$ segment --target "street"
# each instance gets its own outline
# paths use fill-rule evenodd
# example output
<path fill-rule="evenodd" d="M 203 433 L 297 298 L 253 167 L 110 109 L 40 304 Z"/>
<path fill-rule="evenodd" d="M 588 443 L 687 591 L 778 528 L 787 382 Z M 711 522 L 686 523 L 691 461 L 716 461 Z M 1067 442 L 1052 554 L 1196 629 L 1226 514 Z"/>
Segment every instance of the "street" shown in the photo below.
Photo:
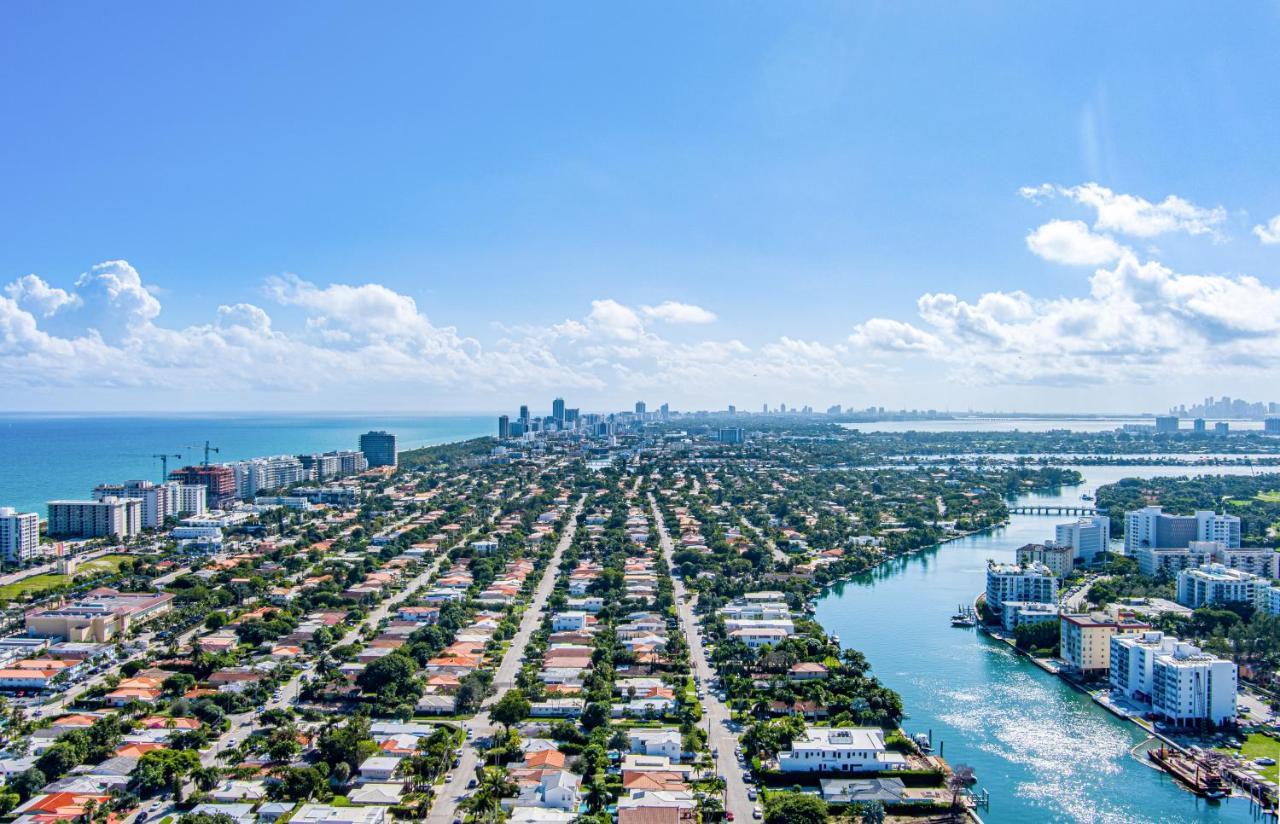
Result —
<path fill-rule="evenodd" d="M 490 724 L 489 709 L 513 683 L 522 663 L 526 647 L 532 634 L 541 623 L 546 604 L 554 587 L 563 553 L 571 544 L 576 531 L 578 518 L 583 506 L 584 498 L 580 498 L 544 572 L 535 590 L 534 596 L 521 618 L 520 625 L 500 663 L 495 675 L 493 693 L 483 702 L 482 711 L 460 725 L 469 733 L 468 742 L 461 748 L 460 765 L 449 774 L 445 783 L 436 788 L 436 796 L 427 820 L 436 824 L 449 824 L 455 819 L 460 803 L 467 793 L 466 785 L 474 777 L 479 755 L 474 745 L 475 740 L 491 735 L 496 728 Z"/>
<path fill-rule="evenodd" d="M 700 630 L 693 611 L 694 602 L 690 598 L 680 578 L 673 578 L 673 588 L 680 622 L 689 645 L 692 665 L 699 682 L 707 687 L 702 703 L 708 724 L 709 745 L 715 753 L 715 771 L 726 779 L 726 809 L 732 812 L 737 820 L 744 821 L 750 820 L 753 804 L 748 797 L 742 769 L 734 753 L 740 741 L 728 726 L 731 716 L 729 709 L 708 685 L 716 673 L 707 660 Z M 649 498 L 659 533 L 661 551 L 667 563 L 671 566 L 674 547 L 655 499 L 650 493 Z"/>

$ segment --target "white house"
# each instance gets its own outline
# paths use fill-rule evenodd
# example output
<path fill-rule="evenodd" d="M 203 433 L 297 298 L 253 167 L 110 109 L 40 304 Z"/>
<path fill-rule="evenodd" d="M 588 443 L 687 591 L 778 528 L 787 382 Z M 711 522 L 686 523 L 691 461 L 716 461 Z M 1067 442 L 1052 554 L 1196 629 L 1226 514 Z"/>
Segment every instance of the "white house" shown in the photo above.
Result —
<path fill-rule="evenodd" d="M 627 730 L 631 752 L 647 755 L 662 755 L 674 760 L 679 758 L 682 751 L 682 744 L 680 732 L 671 728 L 655 729 L 632 728 Z"/>
<path fill-rule="evenodd" d="M 906 767 L 905 756 L 886 750 L 882 729 L 876 728 L 833 728 L 808 726 L 804 737 L 793 741 L 791 750 L 778 753 L 779 769 L 784 772 L 869 772 Z"/>
<path fill-rule="evenodd" d="M 360 764 L 359 771 L 361 778 L 367 781 L 381 782 L 390 781 L 398 770 L 401 762 L 400 758 L 385 756 L 372 756 Z"/>
<path fill-rule="evenodd" d="M 556 612 L 552 620 L 552 631 L 557 632 L 582 630 L 586 628 L 588 615 L 586 611 L 576 610 Z"/>
<path fill-rule="evenodd" d="M 301 824 L 384 824 L 388 819 L 388 807 L 380 805 L 338 807 L 320 804 L 304 804 L 289 821 Z"/>

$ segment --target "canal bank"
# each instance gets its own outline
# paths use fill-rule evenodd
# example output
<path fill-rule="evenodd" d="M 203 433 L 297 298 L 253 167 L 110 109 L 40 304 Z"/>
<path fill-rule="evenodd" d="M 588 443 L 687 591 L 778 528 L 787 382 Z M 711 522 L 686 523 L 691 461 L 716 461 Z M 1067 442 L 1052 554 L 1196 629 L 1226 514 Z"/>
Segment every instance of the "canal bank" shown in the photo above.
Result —
<path fill-rule="evenodd" d="M 817 620 L 847 646 L 863 651 L 881 681 L 901 693 L 908 716 L 902 726 L 911 733 L 931 731 L 948 763 L 974 767 L 980 788 L 991 792 L 991 806 L 981 814 L 986 822 L 1069 821 L 1092 822 L 1255 821 L 1247 801 L 1238 798 L 1215 803 L 1196 798 L 1148 763 L 1141 750 L 1148 736 L 1005 645 L 972 630 L 951 628 L 949 619 L 958 604 L 969 603 L 984 583 L 987 560 L 1012 561 L 1016 547 L 1052 536 L 1055 516 L 1014 516 L 1006 526 L 892 560 L 832 588 L 815 602 Z M 1082 486 L 1019 498 L 1023 504 L 1078 502 L 1081 491 L 1125 477 L 1184 473 L 1175 467 L 1078 467 L 1086 476 Z"/>

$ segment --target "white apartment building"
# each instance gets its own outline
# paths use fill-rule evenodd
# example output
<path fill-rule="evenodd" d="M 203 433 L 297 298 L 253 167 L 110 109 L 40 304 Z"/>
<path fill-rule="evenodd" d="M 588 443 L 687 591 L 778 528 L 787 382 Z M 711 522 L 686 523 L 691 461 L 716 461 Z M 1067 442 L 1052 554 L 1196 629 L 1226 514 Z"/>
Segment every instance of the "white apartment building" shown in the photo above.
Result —
<path fill-rule="evenodd" d="M 131 480 L 121 484 L 101 484 L 93 490 L 92 497 L 99 501 L 109 498 L 135 498 L 142 502 L 141 515 L 141 526 L 146 529 L 157 529 L 163 526 L 166 518 L 177 513 L 172 507 L 171 490 L 169 485 L 158 485 L 146 480 Z"/>
<path fill-rule="evenodd" d="M 126 538 L 136 535 L 141 531 L 142 502 L 135 498 L 107 497 L 99 501 L 91 500 L 61 500 L 48 502 L 48 533 L 52 536 L 83 538 L 107 537 Z"/>
<path fill-rule="evenodd" d="M 784 772 L 871 772 L 906 767 L 904 756 L 886 749 L 882 730 L 877 728 L 832 728 L 807 726 L 804 737 L 795 739 L 790 750 L 778 753 L 779 769 Z"/>
<path fill-rule="evenodd" d="M 1221 724 L 1235 720 L 1237 708 L 1238 672 L 1234 663 L 1202 651 L 1189 643 L 1177 642 L 1171 652 L 1155 656 L 1152 672 L 1152 709 L 1168 722 L 1178 726 L 1192 725 L 1204 721 Z"/>
<path fill-rule="evenodd" d="M 16 564 L 35 558 L 40 554 L 39 543 L 39 517 L 37 513 L 20 513 L 11 507 L 0 507 L 0 555 L 6 563 Z"/>
<path fill-rule="evenodd" d="M 1269 580 L 1244 571 L 1232 569 L 1215 563 L 1192 569 L 1185 569 L 1179 572 L 1177 578 L 1177 602 L 1193 609 L 1208 605 L 1235 603 L 1260 604 L 1269 585 Z"/>
<path fill-rule="evenodd" d="M 269 490 L 309 480 L 311 474 L 297 457 L 289 455 L 281 455 L 241 461 L 229 464 L 235 474 L 237 498 L 252 499 L 262 490 Z"/>
<path fill-rule="evenodd" d="M 1016 561 L 1019 565 L 1042 564 L 1048 568 L 1054 575 L 1060 578 L 1068 577 L 1073 570 L 1075 558 L 1075 552 L 1073 547 L 1069 545 L 1047 544 L 1028 544 L 1016 549 Z"/>
<path fill-rule="evenodd" d="M 1171 654 L 1179 639 L 1168 637 L 1158 631 L 1147 632 L 1114 634 L 1110 640 L 1110 659 L 1109 682 L 1112 690 L 1128 699 L 1150 702 L 1153 689 L 1152 680 L 1155 657 L 1159 654 Z"/>
<path fill-rule="evenodd" d="M 986 605 L 995 615 L 1002 615 L 1004 602 L 1008 601 L 1053 603 L 1057 601 L 1058 579 L 1045 564 L 1011 565 L 990 561 L 987 570 Z"/>
<path fill-rule="evenodd" d="M 1056 623 L 1059 619 L 1059 609 L 1057 603 L 1024 602 L 1020 601 L 1006 601 L 1003 606 L 1002 615 L 1002 627 L 1009 632 L 1013 632 L 1020 625 L 1052 621 Z"/>
<path fill-rule="evenodd" d="M 190 516 L 197 516 L 204 515 L 207 511 L 207 499 L 206 488 L 201 485 L 192 485 L 178 484 L 177 488 L 178 496 L 178 507 L 177 512 Z"/>
<path fill-rule="evenodd" d="M 1110 540 L 1110 517 L 1105 515 L 1098 515 L 1079 519 L 1073 522 L 1057 525 L 1055 532 L 1055 544 L 1070 546 L 1075 550 L 1075 558 L 1085 565 L 1092 565 L 1099 556 L 1108 551 Z"/>
<path fill-rule="evenodd" d="M 1209 511 L 1197 511 L 1194 515 L 1186 516 L 1164 514 L 1160 506 L 1149 506 L 1125 514 L 1125 554 L 1132 556 L 1140 547 L 1157 548 L 1184 548 L 1194 541 L 1218 541 L 1230 548 L 1238 548 L 1241 544 L 1241 522 L 1238 516 L 1219 514 Z"/>

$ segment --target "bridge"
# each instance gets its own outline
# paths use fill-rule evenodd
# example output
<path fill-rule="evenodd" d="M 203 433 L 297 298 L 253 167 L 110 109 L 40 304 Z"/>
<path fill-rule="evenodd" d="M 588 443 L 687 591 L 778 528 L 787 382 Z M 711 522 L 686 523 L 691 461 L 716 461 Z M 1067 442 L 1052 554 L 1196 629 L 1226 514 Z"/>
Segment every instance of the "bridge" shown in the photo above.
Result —
<path fill-rule="evenodd" d="M 1008 512 L 1012 514 L 1023 515 L 1075 515 L 1086 516 L 1107 514 L 1107 510 L 1089 506 L 1071 505 L 1025 505 L 1009 507 Z"/>

